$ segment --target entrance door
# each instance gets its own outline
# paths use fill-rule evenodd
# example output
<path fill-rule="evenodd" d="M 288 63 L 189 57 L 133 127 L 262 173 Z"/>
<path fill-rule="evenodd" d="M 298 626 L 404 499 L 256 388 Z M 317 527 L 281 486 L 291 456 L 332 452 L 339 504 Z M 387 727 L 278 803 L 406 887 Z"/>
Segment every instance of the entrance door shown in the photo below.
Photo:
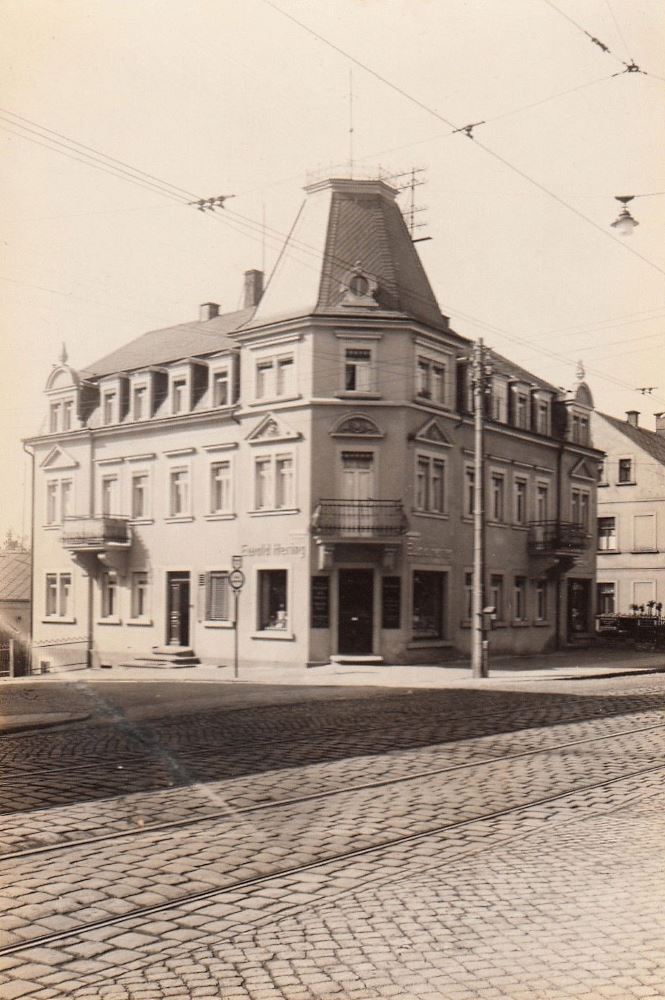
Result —
<path fill-rule="evenodd" d="M 374 575 L 372 570 L 360 569 L 344 569 L 339 571 L 338 624 L 338 651 L 342 654 L 371 654 L 373 645 L 373 614 L 374 592 Z"/>
<path fill-rule="evenodd" d="M 588 632 L 591 606 L 591 582 L 587 580 L 568 580 L 568 637 L 574 639 L 577 634 Z"/>
<path fill-rule="evenodd" d="M 190 613 L 190 578 L 188 573 L 168 573 L 168 607 L 167 630 L 167 641 L 169 645 L 189 646 L 190 637 L 189 633 Z"/>

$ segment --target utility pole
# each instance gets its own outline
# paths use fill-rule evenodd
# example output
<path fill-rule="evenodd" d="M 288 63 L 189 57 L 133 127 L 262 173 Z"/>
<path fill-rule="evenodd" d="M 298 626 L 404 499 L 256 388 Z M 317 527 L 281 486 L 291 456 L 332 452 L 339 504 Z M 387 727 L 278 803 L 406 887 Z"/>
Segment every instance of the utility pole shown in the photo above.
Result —
<path fill-rule="evenodd" d="M 483 341 L 481 337 L 474 345 L 472 356 L 472 371 L 474 430 L 474 465 L 473 568 L 471 669 L 473 678 L 488 677 L 488 641 L 486 636 L 484 607 L 485 548 L 485 511 L 484 466 L 484 425 L 485 385 L 486 377 Z"/>

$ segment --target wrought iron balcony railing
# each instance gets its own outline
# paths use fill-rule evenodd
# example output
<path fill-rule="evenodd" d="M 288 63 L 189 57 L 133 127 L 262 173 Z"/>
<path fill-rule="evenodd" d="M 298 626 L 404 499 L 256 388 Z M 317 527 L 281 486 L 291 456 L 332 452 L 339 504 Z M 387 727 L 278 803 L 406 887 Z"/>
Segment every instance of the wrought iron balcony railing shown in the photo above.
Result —
<path fill-rule="evenodd" d="M 131 541 L 130 527 L 127 519 L 122 517 L 101 516 L 97 517 L 67 517 L 63 523 L 62 544 L 64 548 L 72 550 L 88 550 L 93 551 L 102 550 L 108 547 L 128 547 Z"/>
<path fill-rule="evenodd" d="M 578 523 L 561 521 L 531 521 L 528 526 L 528 549 L 532 554 L 551 555 L 563 553 L 571 554 L 583 552 L 590 546 L 590 534 L 584 526 Z"/>
<path fill-rule="evenodd" d="M 313 513 L 312 526 L 315 534 L 373 538 L 392 537 L 406 533 L 408 526 L 402 503 L 398 500 L 353 500 L 321 499 Z"/>

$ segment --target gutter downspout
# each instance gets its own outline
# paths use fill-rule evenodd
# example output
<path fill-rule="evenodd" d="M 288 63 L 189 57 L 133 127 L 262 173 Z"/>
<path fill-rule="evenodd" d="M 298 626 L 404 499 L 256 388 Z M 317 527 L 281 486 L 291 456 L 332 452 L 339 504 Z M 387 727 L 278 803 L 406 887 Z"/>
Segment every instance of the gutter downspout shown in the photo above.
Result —
<path fill-rule="evenodd" d="M 35 597 L 34 564 L 34 545 L 35 533 L 34 529 L 35 511 L 35 496 L 34 465 L 35 455 L 34 451 L 29 451 L 25 443 L 26 442 L 22 442 L 23 451 L 31 457 L 31 506 L 30 529 L 30 569 L 31 591 L 29 632 L 30 650 L 30 673 L 32 673 L 33 640 L 34 630 Z"/>
<path fill-rule="evenodd" d="M 88 669 L 92 669 L 93 665 L 93 631 L 94 623 L 93 610 L 94 588 L 94 578 L 92 570 L 92 563 L 87 569 L 88 583 L 87 620 L 86 653 L 86 661 Z M 89 469 L 89 496 L 88 513 L 91 518 L 94 516 L 94 508 L 95 498 L 94 494 L 95 480 L 95 473 L 93 451 L 94 438 L 90 432 Z"/>
<path fill-rule="evenodd" d="M 561 639 L 560 635 L 561 623 L 561 612 L 562 596 L 561 591 L 562 583 L 561 562 L 559 561 L 557 566 L 556 577 L 555 627 L 555 651 L 561 650 Z M 562 463 L 564 447 L 564 442 L 561 442 L 557 454 L 557 483 L 556 516 L 557 526 L 561 525 L 562 501 Z"/>

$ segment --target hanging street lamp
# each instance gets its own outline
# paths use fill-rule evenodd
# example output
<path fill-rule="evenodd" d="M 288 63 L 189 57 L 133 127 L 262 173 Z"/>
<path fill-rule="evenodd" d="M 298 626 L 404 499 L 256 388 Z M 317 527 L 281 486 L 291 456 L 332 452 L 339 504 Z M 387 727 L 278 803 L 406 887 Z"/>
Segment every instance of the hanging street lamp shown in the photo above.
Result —
<path fill-rule="evenodd" d="M 639 225 L 638 221 L 634 219 L 628 209 L 627 205 L 635 196 L 632 195 L 628 196 L 615 196 L 615 199 L 623 204 L 623 207 L 617 218 L 610 224 L 622 236 L 630 236 L 635 228 Z"/>

